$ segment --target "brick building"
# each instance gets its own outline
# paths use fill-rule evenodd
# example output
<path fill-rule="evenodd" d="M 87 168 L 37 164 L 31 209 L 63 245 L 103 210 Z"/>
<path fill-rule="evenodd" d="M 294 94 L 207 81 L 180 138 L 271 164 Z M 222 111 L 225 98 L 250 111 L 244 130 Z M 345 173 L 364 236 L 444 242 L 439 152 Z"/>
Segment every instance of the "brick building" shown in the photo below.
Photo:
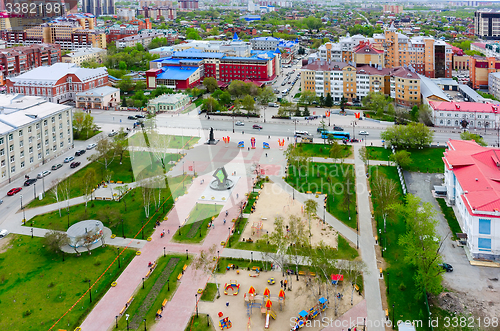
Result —
<path fill-rule="evenodd" d="M 95 69 L 81 68 L 77 67 L 76 64 L 68 63 L 57 63 L 50 66 L 39 67 L 18 76 L 7 78 L 6 85 L 8 93 L 18 93 L 23 95 L 40 96 L 50 102 L 59 103 L 63 103 L 69 101 L 75 101 L 76 93 L 83 92 L 99 87 L 108 85 L 108 75 L 106 67 L 100 67 Z"/>
<path fill-rule="evenodd" d="M 0 50 L 0 70 L 3 74 L 6 77 L 14 75 L 21 74 L 34 68 L 46 65 L 51 65 L 61 61 L 61 50 L 59 45 L 47 44 L 40 44 L 42 45 L 21 46 Z"/>
<path fill-rule="evenodd" d="M 500 61 L 494 57 L 471 56 L 469 60 L 469 77 L 472 89 L 488 88 L 488 75 L 491 73 L 500 72 Z"/>

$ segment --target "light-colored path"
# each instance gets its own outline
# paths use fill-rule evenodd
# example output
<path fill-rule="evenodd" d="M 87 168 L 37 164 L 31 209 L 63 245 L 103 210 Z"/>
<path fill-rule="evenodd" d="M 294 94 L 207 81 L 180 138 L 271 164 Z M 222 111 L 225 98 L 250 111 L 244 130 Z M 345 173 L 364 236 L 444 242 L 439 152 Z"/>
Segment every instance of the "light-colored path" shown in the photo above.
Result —
<path fill-rule="evenodd" d="M 359 244 L 361 256 L 366 266 L 366 270 L 363 278 L 365 294 L 365 298 L 368 303 L 367 308 L 367 320 L 373 323 L 376 321 L 381 321 L 385 320 L 385 315 L 383 311 L 381 297 L 378 275 L 378 270 L 375 249 L 375 240 L 373 236 L 373 230 L 371 216 L 369 191 L 365 168 L 365 165 L 359 157 L 359 150 L 362 145 L 354 145 L 355 158 L 356 190 L 358 211 L 359 233 Z M 373 324 L 369 331 L 380 331 L 384 330 L 384 326 Z"/>
<path fill-rule="evenodd" d="M 330 324 L 321 331 L 337 331 L 346 330 L 356 325 L 360 326 L 366 323 L 367 309 L 367 303 L 365 299 L 359 303 L 352 308 L 347 312 L 334 321 L 328 321 Z M 362 328 L 357 328 L 357 330 L 365 330 Z M 371 326 L 368 330 L 372 330 Z"/>

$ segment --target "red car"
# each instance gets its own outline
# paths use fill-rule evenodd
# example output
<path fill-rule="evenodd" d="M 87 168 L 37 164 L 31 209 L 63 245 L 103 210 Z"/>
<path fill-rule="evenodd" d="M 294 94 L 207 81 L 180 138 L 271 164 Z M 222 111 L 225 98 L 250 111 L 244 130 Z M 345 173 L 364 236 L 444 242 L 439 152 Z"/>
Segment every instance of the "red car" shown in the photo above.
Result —
<path fill-rule="evenodd" d="M 12 188 L 7 194 L 8 196 L 12 196 L 21 191 L 23 189 L 20 187 L 16 187 L 18 188 Z"/>

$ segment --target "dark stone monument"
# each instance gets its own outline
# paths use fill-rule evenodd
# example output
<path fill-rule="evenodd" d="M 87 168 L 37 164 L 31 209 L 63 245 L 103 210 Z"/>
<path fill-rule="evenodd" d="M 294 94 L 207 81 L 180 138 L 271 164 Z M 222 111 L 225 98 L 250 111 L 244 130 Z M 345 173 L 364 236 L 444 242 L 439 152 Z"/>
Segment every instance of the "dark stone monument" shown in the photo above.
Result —
<path fill-rule="evenodd" d="M 209 139 L 205 144 L 210 145 L 216 145 L 219 141 L 219 140 L 214 138 L 214 132 L 213 127 L 210 128 Z"/>

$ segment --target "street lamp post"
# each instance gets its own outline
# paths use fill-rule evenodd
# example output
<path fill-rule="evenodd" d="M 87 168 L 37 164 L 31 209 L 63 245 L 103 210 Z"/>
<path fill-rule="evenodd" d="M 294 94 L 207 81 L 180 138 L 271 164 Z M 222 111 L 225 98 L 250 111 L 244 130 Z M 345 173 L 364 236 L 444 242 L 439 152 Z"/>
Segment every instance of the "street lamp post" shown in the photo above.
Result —
<path fill-rule="evenodd" d="M 217 252 L 217 269 L 219 272 L 219 249 Z"/>
<path fill-rule="evenodd" d="M 144 330 L 147 331 L 146 319 L 143 319 L 144 323 Z"/>
<path fill-rule="evenodd" d="M 170 291 L 169 283 L 169 279 L 167 279 L 167 291 Z"/>
<path fill-rule="evenodd" d="M 124 221 L 122 218 L 121 222 L 122 228 L 122 236 L 125 240 L 124 227 Z"/>
<path fill-rule="evenodd" d="M 253 250 L 251 253 L 251 262 L 253 262 Z"/>
<path fill-rule="evenodd" d="M 120 248 L 118 248 L 118 268 L 121 268 L 120 255 Z"/>
<path fill-rule="evenodd" d="M 91 282 L 89 278 L 88 282 L 89 288 L 89 295 L 90 303 L 92 303 L 92 295 L 90 282 Z"/>
<path fill-rule="evenodd" d="M 115 316 L 116 328 L 118 328 L 118 316 Z"/>
<path fill-rule="evenodd" d="M 389 279 L 389 272 L 385 273 L 387 274 L 387 294 L 389 295 L 390 286 Z"/>
<path fill-rule="evenodd" d="M 25 224 L 26 220 L 25 214 L 25 210 L 23 204 L 23 195 L 19 196 L 21 197 L 21 207 L 23 214 L 23 224 Z"/>
<path fill-rule="evenodd" d="M 166 255 L 165 251 L 166 247 L 163 248 L 164 252 L 164 258 Z"/>
<path fill-rule="evenodd" d="M 33 228 L 31 228 L 31 237 L 33 240 Z"/>
<path fill-rule="evenodd" d="M 210 326 L 209 319 L 209 314 L 207 314 L 207 326 Z"/>
<path fill-rule="evenodd" d="M 36 199 L 36 183 L 32 184 L 34 185 L 34 199 Z"/>
<path fill-rule="evenodd" d="M 143 283 L 142 286 L 143 284 L 142 289 L 145 289 L 145 279 L 143 276 L 142 279 Z"/>
<path fill-rule="evenodd" d="M 393 314 L 392 322 L 392 326 L 393 330 L 395 327 L 395 308 L 394 310 L 395 306 L 393 303 L 392 307 L 393 309 L 392 314 L 393 312 L 392 316 Z"/>
<path fill-rule="evenodd" d="M 181 227 L 179 224 L 179 228 L 178 231 L 180 237 L 181 234 Z"/>
<path fill-rule="evenodd" d="M 69 214 L 69 210 L 67 210 L 67 227 L 69 228 L 70 227 Z"/>
<path fill-rule="evenodd" d="M 129 319 L 129 314 L 126 314 L 126 318 L 127 330 L 129 330 L 129 324 L 128 317 Z"/>
<path fill-rule="evenodd" d="M 195 296 L 196 311 L 196 315 L 197 319 L 199 317 L 198 312 L 198 301 L 197 299 L 198 293 L 196 293 Z"/>
<path fill-rule="evenodd" d="M 190 259 L 189 258 L 188 253 L 188 249 L 186 249 L 186 260 Z"/>

